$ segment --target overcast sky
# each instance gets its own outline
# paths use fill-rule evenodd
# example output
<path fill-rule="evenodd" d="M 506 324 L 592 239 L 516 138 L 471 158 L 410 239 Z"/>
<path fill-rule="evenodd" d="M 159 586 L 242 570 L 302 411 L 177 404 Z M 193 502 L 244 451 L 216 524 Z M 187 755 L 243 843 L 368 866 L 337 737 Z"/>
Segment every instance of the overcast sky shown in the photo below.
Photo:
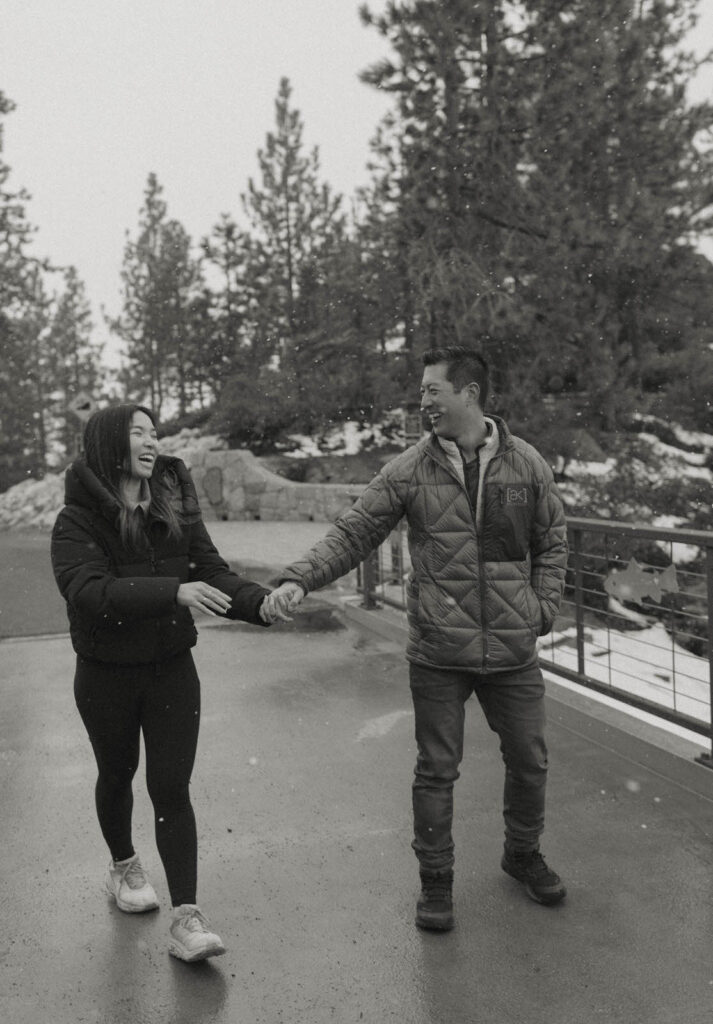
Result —
<path fill-rule="evenodd" d="M 369 178 L 365 167 L 372 133 L 387 107 L 387 98 L 357 81 L 358 71 L 389 51 L 378 33 L 360 25 L 357 0 L 3 0 L 0 24 L 0 88 L 17 106 L 5 121 L 4 158 L 12 170 L 10 184 L 30 191 L 29 219 L 39 228 L 34 250 L 59 264 L 74 265 L 86 285 L 101 340 L 107 338 L 98 307 L 116 314 L 120 305 L 120 272 L 126 229 L 135 234 L 146 178 L 153 170 L 163 185 L 170 215 L 181 221 L 195 241 L 209 232 L 224 211 L 241 219 L 240 196 L 257 167 L 256 153 L 274 123 L 274 102 L 280 77 L 287 76 L 293 85 L 293 101 L 304 117 L 306 144 L 319 146 L 324 178 L 348 197 Z M 700 52 L 713 44 L 713 0 L 701 0 L 701 23 L 694 43 Z M 697 84 L 695 99 L 713 95 L 713 72 L 709 69 Z M 371 0 L 372 9 L 383 9 L 383 0 Z"/>
<path fill-rule="evenodd" d="M 126 228 L 135 234 L 147 176 L 153 170 L 164 187 L 170 215 L 181 221 L 195 240 L 208 233 L 223 211 L 241 217 L 240 196 L 257 167 L 256 153 L 274 123 L 274 103 L 280 78 L 287 75 L 293 86 L 293 103 L 303 114 L 307 146 L 319 145 L 324 179 L 347 196 L 367 180 L 368 141 L 388 105 L 385 97 L 357 80 L 358 71 L 388 51 L 377 32 L 361 27 L 355 0 L 3 0 L 0 24 L 0 88 L 17 106 L 5 120 L 4 157 L 12 169 L 11 184 L 30 191 L 29 218 L 39 228 L 35 248 L 58 264 L 75 264 L 96 310 L 102 304 L 115 313 L 120 306 L 120 271 Z"/>

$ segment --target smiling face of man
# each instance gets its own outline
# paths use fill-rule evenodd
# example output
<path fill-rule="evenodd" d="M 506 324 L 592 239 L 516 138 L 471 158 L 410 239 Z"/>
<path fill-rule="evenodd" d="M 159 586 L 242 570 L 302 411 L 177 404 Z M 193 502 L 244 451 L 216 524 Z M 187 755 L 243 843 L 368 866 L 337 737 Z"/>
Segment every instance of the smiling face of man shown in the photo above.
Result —
<path fill-rule="evenodd" d="M 477 406 L 477 384 L 467 385 L 458 391 L 447 378 L 448 366 L 445 362 L 425 367 L 421 385 L 421 410 L 428 418 L 433 431 L 439 436 L 449 440 L 457 440 L 473 426 L 474 406 Z"/>
<path fill-rule="evenodd" d="M 129 433 L 129 440 L 130 474 L 133 479 L 149 479 L 152 475 L 158 451 L 158 441 L 156 429 L 150 418 L 143 412 L 137 410 L 132 417 Z"/>

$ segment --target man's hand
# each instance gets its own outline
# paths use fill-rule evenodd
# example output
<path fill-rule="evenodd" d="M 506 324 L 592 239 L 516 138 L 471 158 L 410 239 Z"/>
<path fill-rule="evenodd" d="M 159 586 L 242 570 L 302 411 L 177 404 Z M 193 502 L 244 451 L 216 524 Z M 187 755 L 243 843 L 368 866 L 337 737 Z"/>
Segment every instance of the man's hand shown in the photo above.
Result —
<path fill-rule="evenodd" d="M 260 608 L 260 617 L 267 623 L 271 624 L 278 620 L 287 621 L 292 621 L 292 617 L 288 613 L 293 611 L 304 598 L 305 592 L 296 582 L 288 581 L 272 591 L 264 600 Z"/>

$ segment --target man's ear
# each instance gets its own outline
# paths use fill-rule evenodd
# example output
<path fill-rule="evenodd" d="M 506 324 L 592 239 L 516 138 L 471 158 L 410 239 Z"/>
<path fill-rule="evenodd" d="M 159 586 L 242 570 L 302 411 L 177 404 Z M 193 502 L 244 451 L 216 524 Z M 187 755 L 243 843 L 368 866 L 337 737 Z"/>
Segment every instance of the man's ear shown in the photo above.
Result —
<path fill-rule="evenodd" d="M 479 403 L 480 393 L 480 386 L 475 382 L 471 382 L 465 386 L 469 397 L 469 398 L 473 400 L 476 404 Z"/>

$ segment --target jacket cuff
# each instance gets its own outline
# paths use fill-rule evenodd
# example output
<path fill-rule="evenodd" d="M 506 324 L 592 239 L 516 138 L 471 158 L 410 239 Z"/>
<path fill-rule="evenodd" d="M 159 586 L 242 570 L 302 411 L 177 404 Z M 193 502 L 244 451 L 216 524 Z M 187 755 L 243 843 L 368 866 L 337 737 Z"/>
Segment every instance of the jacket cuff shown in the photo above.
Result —
<path fill-rule="evenodd" d="M 260 610 L 264 602 L 268 595 L 267 591 L 258 601 L 255 607 L 255 623 L 256 625 L 268 628 L 272 625 L 272 623 L 266 622 L 260 617 Z"/>
<path fill-rule="evenodd" d="M 304 580 L 298 577 L 286 575 L 278 577 L 278 587 L 285 583 L 293 583 L 300 587 L 306 596 L 310 591 Z"/>

